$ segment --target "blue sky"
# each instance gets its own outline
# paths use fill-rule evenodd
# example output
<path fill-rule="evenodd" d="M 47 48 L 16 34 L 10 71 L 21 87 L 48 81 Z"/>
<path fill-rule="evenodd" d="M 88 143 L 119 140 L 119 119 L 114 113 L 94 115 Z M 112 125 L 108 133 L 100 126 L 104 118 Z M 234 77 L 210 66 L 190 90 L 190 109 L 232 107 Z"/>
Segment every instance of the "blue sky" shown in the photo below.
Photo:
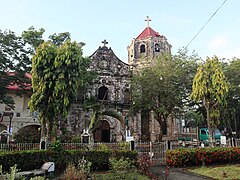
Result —
<path fill-rule="evenodd" d="M 150 27 L 167 37 L 168 41 L 172 46 L 173 55 L 180 48 L 187 45 L 190 41 L 221 4 L 224 0 L 133 0 L 70 0 L 66 1 L 60 0 L 0 0 L 1 5 L 0 8 L 0 30 L 10 29 L 18 34 L 32 26 L 38 29 L 42 27 L 46 30 L 45 37 L 47 37 L 51 34 L 69 31 L 73 40 L 86 43 L 83 49 L 84 56 L 89 56 L 101 45 L 101 41 L 105 39 L 109 42 L 108 46 L 110 46 L 118 57 L 125 62 L 127 62 L 127 47 L 133 38 L 137 37 L 146 28 L 146 16 L 151 17 Z M 191 44 L 188 48 L 190 52 L 194 50 L 204 59 L 208 56 L 216 55 L 222 58 L 240 57 L 240 0 L 227 0 L 226 2 L 218 12 Z"/>

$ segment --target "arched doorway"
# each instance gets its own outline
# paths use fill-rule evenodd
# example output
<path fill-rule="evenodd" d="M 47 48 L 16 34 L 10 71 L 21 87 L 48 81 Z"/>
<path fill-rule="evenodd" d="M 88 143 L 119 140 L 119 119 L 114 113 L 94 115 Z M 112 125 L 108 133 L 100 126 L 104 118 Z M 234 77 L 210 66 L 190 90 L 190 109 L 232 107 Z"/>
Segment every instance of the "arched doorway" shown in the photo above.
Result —
<path fill-rule="evenodd" d="M 96 130 L 94 134 L 95 143 L 96 142 L 102 142 L 109 143 L 110 141 L 110 126 L 108 122 L 109 121 L 104 120 L 103 119 L 100 123 L 99 127 Z"/>

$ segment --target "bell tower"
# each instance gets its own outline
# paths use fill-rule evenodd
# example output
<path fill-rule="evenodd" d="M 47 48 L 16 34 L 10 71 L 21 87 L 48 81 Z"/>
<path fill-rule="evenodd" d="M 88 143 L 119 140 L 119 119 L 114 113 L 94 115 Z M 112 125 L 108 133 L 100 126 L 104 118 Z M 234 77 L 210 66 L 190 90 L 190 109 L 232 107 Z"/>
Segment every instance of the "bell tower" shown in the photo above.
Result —
<path fill-rule="evenodd" d="M 167 38 L 165 36 L 161 35 L 150 27 L 150 23 L 151 19 L 147 16 L 147 17 L 145 21 L 147 22 L 147 26 L 137 37 L 133 39 L 127 49 L 128 49 L 128 65 L 137 67 L 136 66 L 140 68 L 152 62 L 153 59 L 163 54 L 171 54 L 171 48 L 172 46 L 167 42 Z"/>

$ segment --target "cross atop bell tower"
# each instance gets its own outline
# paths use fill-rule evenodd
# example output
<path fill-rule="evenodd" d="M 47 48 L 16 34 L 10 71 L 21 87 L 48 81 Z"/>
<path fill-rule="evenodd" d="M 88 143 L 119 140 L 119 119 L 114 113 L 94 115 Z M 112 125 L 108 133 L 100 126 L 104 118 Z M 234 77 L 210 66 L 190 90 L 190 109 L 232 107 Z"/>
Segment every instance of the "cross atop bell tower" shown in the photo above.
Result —
<path fill-rule="evenodd" d="M 108 45 L 108 42 L 104 39 L 102 42 L 105 47 L 107 43 Z"/>
<path fill-rule="evenodd" d="M 150 16 L 146 16 L 147 19 L 145 21 L 147 22 L 147 26 L 149 29 L 149 22 L 152 20 L 148 17 Z"/>

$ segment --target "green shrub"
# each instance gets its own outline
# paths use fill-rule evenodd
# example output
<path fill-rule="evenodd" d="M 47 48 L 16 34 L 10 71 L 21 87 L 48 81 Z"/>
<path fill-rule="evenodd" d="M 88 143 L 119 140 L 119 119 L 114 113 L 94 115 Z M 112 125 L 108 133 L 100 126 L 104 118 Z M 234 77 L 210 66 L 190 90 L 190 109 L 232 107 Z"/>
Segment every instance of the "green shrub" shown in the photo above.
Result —
<path fill-rule="evenodd" d="M 134 173 L 132 172 L 136 172 L 136 168 L 133 164 L 131 160 L 127 158 L 122 158 L 118 160 L 115 158 L 110 158 L 109 162 L 110 160 L 111 173 L 114 175 L 115 179 L 120 179 L 118 180 L 127 179 L 132 179 L 130 178 L 129 177 L 130 173 L 128 172 Z"/>
<path fill-rule="evenodd" d="M 10 173 L 7 172 L 5 177 L 3 174 L 4 174 L 2 170 L 2 165 L 0 165 L 0 174 L 1 180 L 15 180 L 17 171 L 19 171 L 17 169 L 17 165 L 15 164 L 14 166 L 10 167 Z"/>
<path fill-rule="evenodd" d="M 30 151 L 19 151 L 5 152 L 1 152 L 0 155 L 0 165 L 4 166 L 3 167 L 3 171 L 7 171 L 13 166 L 16 164 L 19 170 L 30 170 L 34 167 L 37 169 L 41 167 L 41 166 L 44 162 L 49 161 L 49 156 L 47 151 L 39 150 L 32 150 Z"/>
<path fill-rule="evenodd" d="M 99 174 L 95 174 L 93 175 L 93 179 L 100 180 L 149 180 L 151 179 L 146 176 L 142 175 L 135 171 L 136 172 L 130 172 L 126 173 L 124 179 L 119 179 L 119 177 L 116 177 L 116 174 L 112 173 Z"/>
<path fill-rule="evenodd" d="M 109 150 L 108 146 L 106 144 L 100 143 L 99 142 L 98 149 L 101 150 Z"/>
<path fill-rule="evenodd" d="M 128 142 L 122 142 L 118 143 L 118 148 L 122 149 L 120 150 L 125 150 L 126 151 L 130 150 L 130 143 Z"/>
<path fill-rule="evenodd" d="M 31 126 L 27 126 L 22 128 L 15 134 L 14 135 L 14 139 L 16 143 L 39 143 L 40 141 L 40 135 L 39 126 L 35 125 Z"/>
<path fill-rule="evenodd" d="M 125 159 L 122 158 L 118 160 L 114 158 L 111 158 L 109 159 L 111 171 L 115 173 L 120 172 L 124 172 L 131 171 L 133 168 L 134 170 L 134 168 L 133 164 L 131 160 L 127 158 Z"/>
<path fill-rule="evenodd" d="M 33 177 L 29 180 L 45 180 L 46 178 L 42 176 L 35 176 L 37 177 Z"/>
<path fill-rule="evenodd" d="M 88 161 L 92 162 L 92 168 L 95 170 L 101 169 L 102 170 L 108 170 L 109 166 L 109 159 L 112 157 L 119 159 L 124 158 L 128 158 L 135 163 L 137 160 L 137 152 L 133 151 L 123 151 L 97 150 L 99 151 L 93 150 L 89 151 L 73 150 L 69 150 L 65 151 L 65 150 L 58 151 L 50 149 L 52 150 L 40 150 L 22 151 L 4 152 L 0 152 L 0 163 L 3 167 L 3 171 L 7 171 L 16 164 L 18 168 L 22 171 L 30 170 L 34 169 L 38 169 L 46 162 L 51 161 L 55 162 L 56 169 L 61 170 L 65 170 L 68 164 L 72 163 L 77 166 L 78 162 L 84 157 Z"/>
<path fill-rule="evenodd" d="M 102 174 L 95 174 L 93 175 L 93 179 L 103 180 L 107 179 L 108 180 L 144 180 L 148 180 L 150 179 L 146 176 L 142 175 L 137 172 L 136 168 L 133 164 L 133 160 L 132 162 L 129 158 L 125 158 L 123 157 L 119 159 L 113 158 L 111 157 L 109 161 L 110 163 L 110 172 Z"/>
<path fill-rule="evenodd" d="M 72 136 L 71 142 L 74 143 L 81 143 L 81 137 L 79 136 L 74 136 L 73 138 Z"/>
<path fill-rule="evenodd" d="M 141 173 L 145 175 L 147 175 L 149 172 L 149 168 L 151 167 L 152 163 L 149 155 L 147 154 L 143 154 L 139 156 L 138 163 L 138 168 Z"/>
<path fill-rule="evenodd" d="M 4 173 L 2 170 L 2 165 L 0 165 L 0 179 L 3 180 L 11 180 L 20 179 L 18 180 L 22 179 L 21 180 L 26 179 L 25 177 L 21 176 L 20 176 L 16 173 L 20 171 L 17 169 L 17 165 L 15 164 L 14 166 L 10 167 L 9 173 L 7 172 L 8 173 Z M 29 180 L 45 180 L 45 177 L 37 176 L 35 177 L 33 177 Z"/>
<path fill-rule="evenodd" d="M 223 163 L 239 163 L 240 161 L 240 148 L 238 147 L 221 147 L 223 148 L 218 147 L 215 147 L 211 148 L 200 148 L 184 149 L 184 148 L 173 150 L 168 150 L 166 154 L 166 161 L 168 165 L 173 166 L 189 166 L 206 164 Z"/>
<path fill-rule="evenodd" d="M 56 140 L 55 142 L 51 143 L 48 149 L 50 150 L 57 151 L 63 151 L 64 150 L 61 142 L 59 141 L 61 140 Z"/>
<path fill-rule="evenodd" d="M 72 179 L 74 177 L 76 179 L 88 179 L 86 178 L 90 176 L 90 171 L 91 165 L 92 163 L 84 159 L 84 156 L 78 163 L 77 167 L 71 163 L 67 166 L 66 170 L 65 170 L 63 179 L 65 180 Z"/>

